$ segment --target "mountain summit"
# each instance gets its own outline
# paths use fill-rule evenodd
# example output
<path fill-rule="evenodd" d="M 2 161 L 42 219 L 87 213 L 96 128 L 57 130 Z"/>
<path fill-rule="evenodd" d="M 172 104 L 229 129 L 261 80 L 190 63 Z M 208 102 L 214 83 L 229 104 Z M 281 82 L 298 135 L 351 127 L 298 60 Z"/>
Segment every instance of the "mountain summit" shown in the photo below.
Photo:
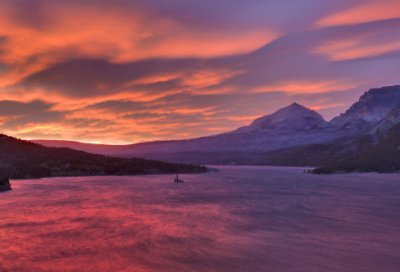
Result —
<path fill-rule="evenodd" d="M 310 128 L 315 125 L 319 123 L 324 121 L 324 118 L 318 113 L 314 111 L 296 103 L 291 104 L 291 105 L 281 109 L 272 114 L 261 117 L 255 120 L 249 127 L 252 128 L 258 127 L 262 129 L 287 129 L 291 130 L 306 129 Z"/>

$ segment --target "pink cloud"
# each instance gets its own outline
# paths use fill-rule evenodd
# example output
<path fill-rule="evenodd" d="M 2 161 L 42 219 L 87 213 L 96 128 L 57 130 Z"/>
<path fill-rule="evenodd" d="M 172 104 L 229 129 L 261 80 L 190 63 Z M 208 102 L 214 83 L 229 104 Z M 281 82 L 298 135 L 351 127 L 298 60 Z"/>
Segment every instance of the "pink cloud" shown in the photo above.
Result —
<path fill-rule="evenodd" d="M 400 18 L 400 2 L 396 0 L 380 0 L 378 1 L 364 1 L 359 5 L 343 11 L 329 15 L 317 21 L 316 25 L 320 27 L 325 27 L 345 25 L 351 25 L 390 19 Z"/>
<path fill-rule="evenodd" d="M 49 23 L 44 27 L 40 28 L 19 22 L 15 17 L 15 10 L 19 7 L 5 2 L 0 2 L 0 36 L 6 37 L 6 41 L 1 47 L 0 61 L 10 67 L 9 71 L 0 75 L 0 87 L 12 84 L 31 74 L 49 67 L 53 64 L 71 58 L 83 58 L 104 59 L 117 63 L 127 62 L 142 59 L 163 57 L 199 57 L 203 58 L 247 53 L 255 50 L 270 42 L 278 37 L 278 33 L 271 28 L 249 29 L 235 31 L 224 29 L 198 29 L 183 25 L 173 19 L 141 6 L 136 6 L 125 10 L 118 6 L 100 6 L 62 2 L 45 2 L 43 9 L 48 16 Z"/>
<path fill-rule="evenodd" d="M 313 51 L 315 53 L 325 55 L 332 61 L 337 61 L 353 59 L 369 57 L 376 56 L 393 51 L 400 50 L 400 39 L 397 41 L 388 42 L 384 41 L 378 43 L 372 44 L 365 43 L 362 38 L 357 38 L 352 40 L 338 41 L 334 41 L 325 43 L 316 47 Z"/>

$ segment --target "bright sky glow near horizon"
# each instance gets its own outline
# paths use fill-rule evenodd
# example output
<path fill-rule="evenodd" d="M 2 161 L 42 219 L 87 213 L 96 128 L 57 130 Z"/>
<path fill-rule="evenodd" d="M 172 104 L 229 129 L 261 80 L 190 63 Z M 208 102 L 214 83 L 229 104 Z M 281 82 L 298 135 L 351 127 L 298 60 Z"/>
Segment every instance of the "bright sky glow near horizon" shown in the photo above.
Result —
<path fill-rule="evenodd" d="M 29 139 L 55 139 L 114 144 L 120 144 L 159 140 L 191 138 L 226 132 L 251 123 L 255 118 L 271 113 L 294 102 L 318 111 L 328 121 L 345 110 L 370 88 L 400 84 L 400 0 L 251 0 L 247 1 L 225 0 L 125 0 L 0 0 L 0 132 L 14 136 Z"/>

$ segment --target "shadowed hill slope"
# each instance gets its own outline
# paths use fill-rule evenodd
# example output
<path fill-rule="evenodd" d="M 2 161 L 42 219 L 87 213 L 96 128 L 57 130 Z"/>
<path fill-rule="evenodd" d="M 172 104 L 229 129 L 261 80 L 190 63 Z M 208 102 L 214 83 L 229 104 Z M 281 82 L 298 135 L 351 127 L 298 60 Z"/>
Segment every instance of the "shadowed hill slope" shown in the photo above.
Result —
<path fill-rule="evenodd" d="M 387 134 L 375 144 L 373 144 L 373 138 L 369 133 L 358 139 L 363 141 L 366 147 L 360 153 L 338 161 L 327 166 L 315 169 L 312 173 L 321 174 L 346 173 L 359 172 L 396 173 L 400 171 L 400 122 L 387 131 Z"/>
<path fill-rule="evenodd" d="M 159 161 L 136 158 L 124 159 L 126 158 L 109 157 L 102 155 L 92 154 L 67 148 L 55 148 L 47 147 L 27 141 L 21 140 L 4 135 L 0 135 L 0 172 L 4 176 L 14 179 L 34 178 L 64 176 L 116 175 L 162 174 L 175 173 L 204 173 L 208 171 L 207 167 L 183 164 L 168 163 Z"/>

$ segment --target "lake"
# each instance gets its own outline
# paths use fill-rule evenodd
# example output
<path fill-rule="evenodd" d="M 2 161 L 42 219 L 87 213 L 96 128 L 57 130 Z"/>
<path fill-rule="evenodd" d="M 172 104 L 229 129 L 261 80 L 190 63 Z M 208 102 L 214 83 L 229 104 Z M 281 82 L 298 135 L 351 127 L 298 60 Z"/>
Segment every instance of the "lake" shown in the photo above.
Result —
<path fill-rule="evenodd" d="M 185 183 L 173 183 L 174 175 L 53 178 L 33 180 L 11 180 L 14 191 L 0 192 L 0 271 L 375 271 L 400 271 L 400 174 L 357 174 L 324 176 L 304 174 L 302 168 L 227 166 L 217 166 L 222 171 L 218 173 L 179 175 Z"/>

